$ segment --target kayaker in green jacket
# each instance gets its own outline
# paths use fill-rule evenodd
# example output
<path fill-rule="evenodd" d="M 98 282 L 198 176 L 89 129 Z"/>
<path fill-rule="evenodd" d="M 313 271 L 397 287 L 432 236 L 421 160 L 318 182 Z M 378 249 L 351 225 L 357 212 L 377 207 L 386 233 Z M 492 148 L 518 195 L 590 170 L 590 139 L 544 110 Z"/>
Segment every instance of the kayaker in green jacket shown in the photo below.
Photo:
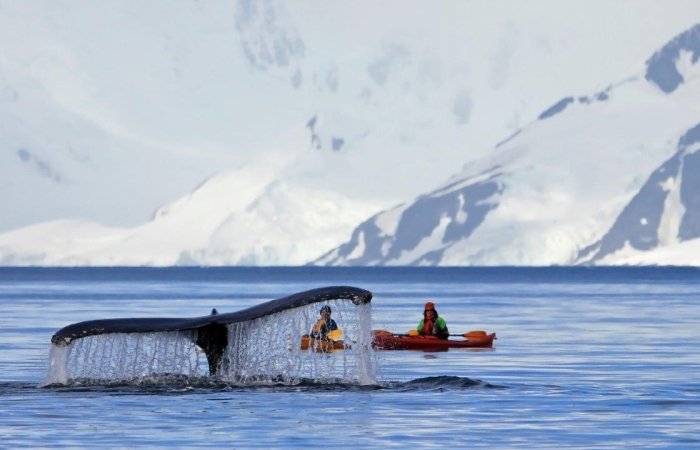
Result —
<path fill-rule="evenodd" d="M 442 339 L 448 339 L 449 333 L 445 320 L 437 314 L 434 303 L 429 301 L 425 305 L 423 316 L 416 329 L 419 335 L 436 336 Z"/>

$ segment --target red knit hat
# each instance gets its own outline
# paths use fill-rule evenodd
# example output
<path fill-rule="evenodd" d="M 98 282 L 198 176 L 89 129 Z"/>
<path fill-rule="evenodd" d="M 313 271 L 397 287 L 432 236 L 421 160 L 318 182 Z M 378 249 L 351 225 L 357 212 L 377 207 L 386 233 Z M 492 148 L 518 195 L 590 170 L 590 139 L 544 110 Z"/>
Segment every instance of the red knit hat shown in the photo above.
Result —
<path fill-rule="evenodd" d="M 434 310 L 435 308 L 435 307 L 434 303 L 430 302 L 425 303 L 425 310 Z"/>

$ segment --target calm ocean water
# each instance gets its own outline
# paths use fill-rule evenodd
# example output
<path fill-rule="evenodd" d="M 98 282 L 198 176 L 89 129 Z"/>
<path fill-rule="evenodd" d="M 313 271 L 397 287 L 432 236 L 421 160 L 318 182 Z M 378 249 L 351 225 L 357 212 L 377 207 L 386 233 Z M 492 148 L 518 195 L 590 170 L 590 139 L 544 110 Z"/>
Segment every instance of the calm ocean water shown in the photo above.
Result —
<path fill-rule="evenodd" d="M 182 447 L 269 448 L 273 447 L 380 448 L 434 447 L 451 448 L 700 448 L 700 270 L 692 268 L 353 268 L 99 269 L 1 269 L 0 283 L 0 447 Z M 205 315 L 213 308 L 227 313 L 302 290 L 337 284 L 358 286 L 373 291 L 372 314 L 374 327 L 403 332 L 417 325 L 425 300 L 432 299 L 454 334 L 478 328 L 498 333 L 493 351 L 452 350 L 436 353 L 401 351 L 378 353 L 378 384 L 371 386 L 306 383 L 294 386 L 234 386 L 202 380 L 182 380 L 141 385 L 38 387 L 46 377 L 51 335 L 68 324 L 91 319 L 119 317 L 191 317 Z"/>

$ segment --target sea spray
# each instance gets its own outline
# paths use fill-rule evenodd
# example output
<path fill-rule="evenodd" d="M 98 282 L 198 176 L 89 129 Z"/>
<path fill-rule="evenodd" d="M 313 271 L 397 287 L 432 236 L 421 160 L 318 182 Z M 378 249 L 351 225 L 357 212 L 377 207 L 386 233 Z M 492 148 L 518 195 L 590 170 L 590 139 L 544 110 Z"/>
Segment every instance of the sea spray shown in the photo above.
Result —
<path fill-rule="evenodd" d="M 376 357 L 371 348 L 371 305 L 356 306 L 347 300 L 333 300 L 283 311 L 256 319 L 227 325 L 228 342 L 217 377 L 221 381 L 238 384 L 299 383 L 302 379 L 321 383 L 332 382 L 363 384 L 376 384 Z M 113 333 L 89 336 L 72 340 L 68 346 L 51 346 L 48 373 L 45 384 L 98 383 L 109 383 L 117 381 L 138 382 L 145 380 L 166 380 L 173 376 L 184 376 L 190 379 L 200 379 L 210 374 L 204 351 L 195 344 L 196 331 L 184 331 L 133 333 Z M 319 316 L 319 309 L 325 303 L 333 308 L 332 317 L 343 331 L 347 349 L 329 352 L 314 347 L 303 351 L 300 347 L 300 337 L 308 333 Z"/>

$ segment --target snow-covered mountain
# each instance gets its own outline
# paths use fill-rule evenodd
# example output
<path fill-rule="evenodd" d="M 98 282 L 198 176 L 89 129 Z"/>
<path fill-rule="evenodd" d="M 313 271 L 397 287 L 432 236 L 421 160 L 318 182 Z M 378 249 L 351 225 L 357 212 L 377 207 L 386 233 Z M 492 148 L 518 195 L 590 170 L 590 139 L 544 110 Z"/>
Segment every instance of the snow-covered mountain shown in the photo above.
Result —
<path fill-rule="evenodd" d="M 144 224 L 158 207 L 188 193 L 204 179 L 242 164 L 256 165 L 256 159 L 285 131 L 312 123 L 314 140 L 296 164 L 309 188 L 335 192 L 359 202 L 387 207 L 431 189 L 463 163 L 488 151 L 498 140 L 516 130 L 553 99 L 584 86 L 604 87 L 602 83 L 618 78 L 657 45 L 700 18 L 693 0 L 639 3 L 538 0 L 524 5 L 521 1 L 477 2 L 450 0 L 428 5 L 422 0 L 329 2 L 318 0 L 290 3 L 277 0 L 149 1 L 34 0 L 0 2 L 0 108 L 0 232 L 55 219 L 88 220 L 117 228 Z"/>
<path fill-rule="evenodd" d="M 435 187 L 464 162 L 487 154 L 502 137 L 520 133 L 497 150 L 504 171 L 481 160 L 465 172 L 472 182 L 447 186 L 436 195 L 448 197 L 452 189 L 464 189 L 460 198 L 469 215 L 455 212 L 455 224 L 441 222 L 455 242 L 483 229 L 482 225 L 506 211 L 492 200 L 507 196 L 514 184 L 528 190 L 526 173 L 519 182 L 517 163 L 529 160 L 512 146 L 534 133 L 553 147 L 567 126 L 579 128 L 569 117 L 581 109 L 617 104 L 620 111 L 644 107 L 653 96 L 633 82 L 607 87 L 608 80 L 621 78 L 660 43 L 700 19 L 693 1 L 618 3 L 582 1 L 492 2 L 445 1 L 428 6 L 421 0 L 346 2 L 307 1 L 292 4 L 274 0 L 152 2 L 39 0 L 32 2 L 0 2 L 0 41 L 13 44 L 0 47 L 0 184 L 0 264 L 94 265 L 247 264 L 302 264 L 341 244 L 363 218 Z M 439 248 L 421 237 L 434 226 L 420 213 L 400 232 L 430 252 Z M 543 113 L 541 123 L 566 123 L 539 130 L 526 124 L 552 101 L 588 85 L 595 94 L 564 100 Z M 659 155 L 671 157 L 669 142 L 665 153 L 656 146 L 633 165 L 650 174 Z M 655 124 L 637 137 L 649 147 L 671 132 Z M 365 243 L 345 256 L 324 258 L 330 264 L 345 264 L 372 246 L 370 234 Z M 575 228 L 588 246 L 603 238 L 606 229 Z M 368 263 L 414 263 L 398 245 L 390 260 L 370 259 Z M 601 141 L 615 139 L 613 127 L 601 114 Z M 426 260 L 449 265 L 462 259 L 435 254 Z M 630 159 L 610 160 L 609 175 L 630 163 Z M 392 227 L 391 213 L 380 221 L 383 237 Z M 629 126 L 637 128 L 636 111 L 630 111 Z M 495 252 L 493 261 L 512 260 Z M 417 259 L 422 251 L 409 247 Z"/>
<path fill-rule="evenodd" d="M 497 147 L 493 154 L 464 167 L 463 171 L 438 189 L 367 219 L 353 231 L 350 240 L 321 257 L 315 264 L 346 265 L 536 265 L 590 263 L 700 264 L 697 248 L 700 234 L 700 23 L 681 34 L 651 56 L 640 73 L 593 94 L 565 97 Z"/>
<path fill-rule="evenodd" d="M 0 235 L 0 265 L 265 265 L 304 264 L 339 242 L 364 218 L 376 210 L 377 204 L 360 203 L 333 191 L 307 188 L 303 179 L 295 175 L 293 163 L 308 149 L 309 130 L 302 127 L 280 137 L 279 144 L 268 149 L 253 163 L 247 163 L 209 178 L 189 194 L 157 210 L 152 220 L 138 227 L 112 228 L 85 221 L 66 220 L 54 221 L 23 228 Z"/>

